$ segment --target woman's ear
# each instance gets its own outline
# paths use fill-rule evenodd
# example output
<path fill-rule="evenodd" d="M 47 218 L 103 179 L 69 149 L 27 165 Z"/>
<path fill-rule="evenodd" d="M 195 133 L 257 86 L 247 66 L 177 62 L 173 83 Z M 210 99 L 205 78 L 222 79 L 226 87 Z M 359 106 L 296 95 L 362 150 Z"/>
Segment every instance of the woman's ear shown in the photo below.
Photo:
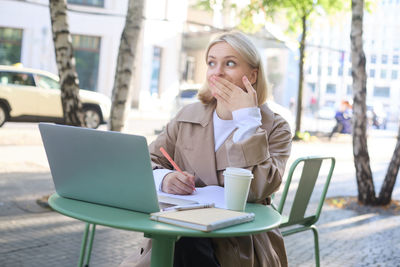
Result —
<path fill-rule="evenodd" d="M 258 68 L 257 70 L 256 68 L 252 70 L 250 76 L 251 77 L 248 77 L 250 82 L 252 85 L 256 83 L 258 75 Z"/>

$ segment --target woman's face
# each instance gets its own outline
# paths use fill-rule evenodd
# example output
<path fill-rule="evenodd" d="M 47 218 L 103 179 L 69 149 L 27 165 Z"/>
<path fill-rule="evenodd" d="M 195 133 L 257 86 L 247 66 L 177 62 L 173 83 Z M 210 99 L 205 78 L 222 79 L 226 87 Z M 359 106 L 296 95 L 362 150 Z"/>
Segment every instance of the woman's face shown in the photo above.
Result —
<path fill-rule="evenodd" d="M 257 69 L 252 68 L 242 57 L 238 52 L 231 47 L 228 43 L 224 42 L 220 42 L 213 45 L 210 49 L 207 58 L 207 63 L 208 67 L 207 72 L 207 80 L 209 83 L 211 76 L 217 76 L 225 79 L 238 86 L 244 90 L 245 87 L 242 81 L 242 76 L 246 75 L 252 85 L 256 82 L 257 78 Z"/>

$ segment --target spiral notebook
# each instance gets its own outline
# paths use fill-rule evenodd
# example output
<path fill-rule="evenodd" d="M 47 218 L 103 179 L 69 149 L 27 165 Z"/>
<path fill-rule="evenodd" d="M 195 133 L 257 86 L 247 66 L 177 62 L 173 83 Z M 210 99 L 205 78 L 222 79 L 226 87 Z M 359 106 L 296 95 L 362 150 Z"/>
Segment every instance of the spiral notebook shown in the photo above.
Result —
<path fill-rule="evenodd" d="M 224 209 L 216 208 L 204 208 L 200 209 L 196 209 L 177 211 L 169 211 L 153 213 L 150 214 L 150 219 L 161 222 L 163 222 L 183 227 L 207 232 L 250 221 L 254 220 L 255 215 L 252 213 L 241 212 Z"/>

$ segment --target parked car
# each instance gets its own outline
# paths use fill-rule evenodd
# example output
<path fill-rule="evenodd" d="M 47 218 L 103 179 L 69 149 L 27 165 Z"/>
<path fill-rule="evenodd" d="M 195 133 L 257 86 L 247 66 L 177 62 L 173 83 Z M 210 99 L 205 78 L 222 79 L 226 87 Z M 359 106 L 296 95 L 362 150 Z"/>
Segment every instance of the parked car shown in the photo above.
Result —
<path fill-rule="evenodd" d="M 63 123 L 63 113 L 61 101 L 61 93 L 58 76 L 44 71 L 13 66 L 0 66 L 0 127 L 7 121 L 38 122 L 52 122 Z M 109 117 L 111 106 L 111 99 L 104 95 L 96 92 L 80 89 L 79 94 L 83 106 L 85 125 L 90 128 L 97 128 L 101 123 L 106 123 Z"/>
<path fill-rule="evenodd" d="M 317 112 L 317 116 L 319 119 L 328 120 L 334 120 L 335 118 L 336 111 L 334 107 L 327 106 L 323 106 L 319 108 Z"/>
<path fill-rule="evenodd" d="M 185 84 L 181 86 L 179 91 L 175 98 L 172 110 L 172 117 L 176 115 L 176 114 L 183 106 L 199 101 L 197 97 L 198 92 L 201 88 L 202 84 Z"/>

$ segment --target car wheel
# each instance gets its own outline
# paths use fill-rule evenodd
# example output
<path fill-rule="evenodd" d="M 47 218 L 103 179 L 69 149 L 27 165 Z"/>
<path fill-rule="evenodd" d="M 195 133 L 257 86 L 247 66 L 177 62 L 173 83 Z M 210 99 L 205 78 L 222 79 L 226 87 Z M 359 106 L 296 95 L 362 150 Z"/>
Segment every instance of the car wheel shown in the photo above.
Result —
<path fill-rule="evenodd" d="M 6 107 L 2 104 L 0 104 L 0 127 L 6 122 L 8 115 L 7 111 L 8 113 L 8 111 Z"/>
<path fill-rule="evenodd" d="M 101 121 L 101 115 L 97 108 L 91 107 L 87 107 L 85 108 L 84 109 L 84 119 L 86 127 L 96 129 L 100 125 Z"/>

